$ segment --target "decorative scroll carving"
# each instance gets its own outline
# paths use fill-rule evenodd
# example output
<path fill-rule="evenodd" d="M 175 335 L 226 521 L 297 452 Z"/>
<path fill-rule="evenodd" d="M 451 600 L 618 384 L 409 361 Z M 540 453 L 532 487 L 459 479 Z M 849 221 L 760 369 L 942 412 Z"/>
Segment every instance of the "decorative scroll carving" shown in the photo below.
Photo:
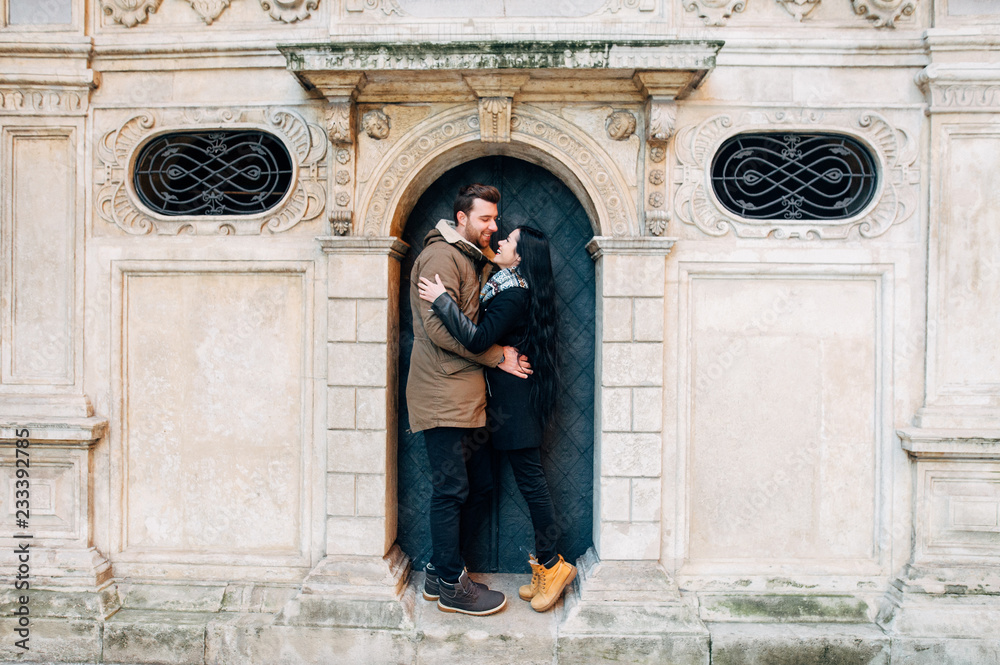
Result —
<path fill-rule="evenodd" d="M 388 116 L 381 110 L 376 109 L 366 112 L 362 118 L 362 126 L 369 137 L 376 140 L 381 140 L 385 139 L 389 136 L 391 124 Z"/>
<path fill-rule="evenodd" d="M 8 111 L 57 113 L 55 112 L 83 112 L 87 109 L 88 95 L 80 92 L 55 88 L 45 88 L 0 86 L 0 109 Z"/>
<path fill-rule="evenodd" d="M 345 7 L 348 13 L 359 13 L 367 11 L 380 12 L 387 16 L 394 14 L 403 16 L 403 12 L 395 0 L 345 0 Z"/>
<path fill-rule="evenodd" d="M 894 22 L 902 16 L 910 16 L 915 12 L 918 0 L 851 0 L 855 13 L 864 17 L 871 21 L 876 28 L 895 28 Z"/>
<path fill-rule="evenodd" d="M 479 121 L 482 141 L 488 143 L 494 142 L 501 143 L 510 143 L 511 119 L 511 99 L 507 97 L 486 97 L 479 100 Z"/>
<path fill-rule="evenodd" d="M 312 10 L 318 9 L 320 0 L 260 0 L 261 8 L 268 13 L 272 19 L 286 23 L 292 23 L 309 18 Z"/>
<path fill-rule="evenodd" d="M 656 236 L 660 236 L 665 232 L 670 215 L 667 211 L 661 210 L 645 210 L 646 227 L 650 234 Z"/>
<path fill-rule="evenodd" d="M 795 20 L 800 22 L 820 4 L 821 0 L 776 0 L 776 2 L 786 10 Z"/>
<path fill-rule="evenodd" d="M 353 143 L 352 118 L 352 102 L 346 101 L 338 101 L 330 103 L 327 109 L 327 130 L 330 141 L 335 145 Z"/>
<path fill-rule="evenodd" d="M 724 26 L 732 14 L 742 12 L 745 8 L 748 0 L 683 0 L 683 6 L 686 11 L 695 11 L 707 26 Z"/>
<path fill-rule="evenodd" d="M 101 7 L 104 14 L 111 17 L 114 21 L 128 27 L 133 27 L 148 20 L 150 14 L 155 13 L 163 0 L 101 0 Z"/>
<path fill-rule="evenodd" d="M 585 132 L 554 115 L 530 105 L 519 105 L 510 118 L 510 142 L 530 145 L 545 152 L 568 166 L 591 195 L 597 219 L 615 236 L 639 235 L 636 225 L 637 214 L 626 180 L 611 157 Z M 367 207 L 362 213 L 364 234 L 370 236 L 385 236 L 391 229 L 395 208 L 414 174 L 435 157 L 448 149 L 477 140 L 480 130 L 479 110 L 463 106 L 434 116 L 419 124 L 400 138 L 369 178 L 371 193 L 359 198 L 367 201 Z"/>
<path fill-rule="evenodd" d="M 321 214 L 326 204 L 326 180 L 325 157 L 328 144 L 321 128 L 308 122 L 295 111 L 284 109 L 175 109 L 145 112 L 130 118 L 117 128 L 105 133 L 97 147 L 98 169 L 95 176 L 97 190 L 95 200 L 100 218 L 130 234 L 176 234 L 180 233 L 236 235 L 259 234 L 266 230 L 276 234 Z M 160 129 L 178 130 L 203 128 L 206 124 L 243 129 L 251 128 L 275 134 L 288 146 L 295 164 L 297 176 L 283 202 L 275 208 L 260 214 L 236 216 L 187 216 L 165 217 L 151 212 L 137 200 L 130 182 L 132 177 L 129 167 L 137 150 Z"/>
<path fill-rule="evenodd" d="M 232 0 L 186 0 L 205 22 L 210 26 L 229 6 Z"/>
<path fill-rule="evenodd" d="M 854 228 L 865 238 L 883 235 L 891 226 L 909 219 L 917 208 L 919 189 L 919 168 L 915 166 L 917 148 L 907 131 L 893 126 L 882 116 L 874 112 L 865 112 L 852 116 L 845 112 L 825 114 L 819 111 L 808 110 L 770 113 L 759 111 L 748 112 L 737 118 L 727 114 L 712 116 L 698 125 L 682 129 L 675 140 L 676 164 L 674 182 L 677 186 L 673 194 L 673 211 L 677 218 L 709 235 L 724 236 L 731 230 L 739 237 L 777 237 L 846 238 Z M 858 216 L 843 220 L 745 219 L 728 212 L 719 204 L 711 190 L 708 167 L 720 145 L 732 135 L 750 131 L 776 131 L 780 129 L 835 132 L 852 135 L 869 145 L 877 156 L 881 185 L 873 203 Z"/>
<path fill-rule="evenodd" d="M 636 118 L 630 111 L 613 111 L 607 118 L 605 126 L 609 137 L 613 140 L 618 141 L 624 141 L 631 137 L 635 132 L 637 124 Z"/>

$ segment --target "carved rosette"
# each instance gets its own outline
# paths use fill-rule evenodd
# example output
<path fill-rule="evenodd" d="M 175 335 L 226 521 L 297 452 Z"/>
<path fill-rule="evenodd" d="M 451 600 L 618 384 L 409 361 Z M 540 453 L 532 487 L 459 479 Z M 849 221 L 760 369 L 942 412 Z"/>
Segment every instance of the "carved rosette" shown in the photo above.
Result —
<path fill-rule="evenodd" d="M 800 22 L 820 4 L 821 0 L 776 0 L 776 2 L 786 10 L 795 20 Z"/>
<path fill-rule="evenodd" d="M 148 20 L 150 14 L 155 13 L 163 0 L 101 0 L 101 6 L 102 12 L 116 22 L 128 27 L 133 27 Z"/>
<path fill-rule="evenodd" d="M 277 233 L 288 230 L 304 220 L 315 219 L 326 207 L 326 174 L 325 160 L 328 144 L 322 128 L 308 122 L 298 113 L 289 109 L 200 109 L 151 110 L 132 117 L 118 127 L 105 133 L 97 146 L 97 167 L 95 171 L 95 197 L 97 212 L 102 219 L 132 235 L 189 233 L 200 235 L 256 235 L 266 231 Z M 130 184 L 132 175 L 129 168 L 138 150 L 151 138 L 166 131 L 203 130 L 207 127 L 260 130 L 276 135 L 285 143 L 295 163 L 297 177 L 292 181 L 291 192 L 277 208 L 254 215 L 203 216 L 164 216 L 151 212 L 139 202 Z"/>
<path fill-rule="evenodd" d="M 479 100 L 479 120 L 481 140 L 486 143 L 510 143 L 511 111 L 512 100 L 508 97 L 484 97 Z"/>
<path fill-rule="evenodd" d="M 272 19 L 286 23 L 292 23 L 309 18 L 312 10 L 317 10 L 319 5 L 319 0 L 260 0 L 261 8 L 269 14 Z"/>
<path fill-rule="evenodd" d="M 698 125 L 685 128 L 678 133 L 673 147 L 676 157 L 673 200 L 673 213 L 676 218 L 712 236 L 724 236 L 732 230 L 738 237 L 811 238 L 844 239 L 855 229 L 865 238 L 880 236 L 892 226 L 903 222 L 912 216 L 918 206 L 920 173 L 916 165 L 917 147 L 907 131 L 892 125 L 880 114 L 868 111 L 853 116 L 845 112 L 825 113 L 818 111 L 788 110 L 775 112 L 751 111 L 737 118 L 724 114 L 711 117 Z M 754 220 L 741 218 L 728 211 L 717 202 L 710 181 L 711 161 L 720 145 L 732 135 L 747 132 L 770 132 L 781 130 L 842 133 L 855 136 L 871 148 L 877 159 L 881 184 L 873 202 L 861 215 L 843 220 Z"/>
<path fill-rule="evenodd" d="M 206 24 L 210 25 L 231 5 L 231 0 L 186 0 Z"/>
<path fill-rule="evenodd" d="M 614 161 L 598 144 L 581 129 L 550 113 L 529 105 L 519 105 L 511 117 L 510 141 L 541 150 L 570 168 L 590 194 L 596 216 L 606 229 L 605 234 L 619 236 L 640 234 L 634 223 L 637 216 L 627 183 Z M 367 207 L 359 212 L 364 221 L 363 234 L 370 236 L 392 235 L 396 210 L 415 174 L 440 155 L 461 145 L 480 140 L 480 117 L 478 107 L 460 106 L 425 120 L 400 137 L 367 181 L 367 189 L 362 197 Z"/>
<path fill-rule="evenodd" d="M 327 134 L 334 148 L 334 173 L 331 185 L 330 221 L 334 233 L 346 227 L 345 233 L 349 231 L 353 214 L 353 204 L 355 164 L 355 143 L 353 119 L 354 113 L 354 103 L 345 97 L 329 103 L 327 110 Z"/>
<path fill-rule="evenodd" d="M 673 136 L 676 120 L 676 104 L 673 100 L 651 97 L 647 102 L 647 116 L 645 172 L 646 178 L 645 189 L 647 193 L 644 217 L 646 230 L 650 234 L 658 236 L 665 232 L 670 215 L 666 209 L 667 189 L 664 163 L 668 141 Z"/>
<path fill-rule="evenodd" d="M 871 21 L 876 28 L 894 28 L 896 20 L 904 16 L 911 16 L 916 10 L 917 0 L 851 0 L 855 13 L 864 17 Z"/>
<path fill-rule="evenodd" d="M 748 0 L 683 0 L 683 6 L 686 11 L 695 11 L 707 26 L 724 26 L 732 15 L 743 11 Z"/>

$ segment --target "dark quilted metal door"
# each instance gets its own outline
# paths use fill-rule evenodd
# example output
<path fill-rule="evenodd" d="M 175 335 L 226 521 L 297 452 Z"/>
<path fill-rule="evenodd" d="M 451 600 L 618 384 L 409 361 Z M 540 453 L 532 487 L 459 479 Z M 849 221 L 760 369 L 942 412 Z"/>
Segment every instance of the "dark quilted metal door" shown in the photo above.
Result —
<path fill-rule="evenodd" d="M 398 472 L 398 542 L 418 569 L 428 561 L 431 551 L 428 518 L 430 491 L 430 471 L 422 434 L 411 433 L 404 394 L 412 344 L 412 320 L 409 301 L 409 274 L 424 237 L 440 218 L 452 218 L 452 204 L 459 187 L 472 181 L 495 185 L 501 192 L 499 232 L 493 243 L 524 222 L 540 228 L 550 239 L 559 310 L 562 389 L 555 425 L 542 446 L 542 458 L 554 505 L 559 532 L 559 551 L 571 562 L 592 545 L 595 303 L 594 266 L 585 248 L 593 235 L 587 215 L 573 193 L 552 174 L 539 166 L 514 158 L 498 156 L 477 159 L 448 171 L 423 194 L 410 215 L 402 238 L 411 248 L 402 264 L 400 291 L 400 361 Z M 534 550 L 533 533 L 528 510 L 516 486 L 510 467 L 502 453 L 493 453 L 494 495 L 492 514 L 482 522 L 470 551 L 463 553 L 470 570 L 485 572 L 530 572 L 524 551 Z"/>

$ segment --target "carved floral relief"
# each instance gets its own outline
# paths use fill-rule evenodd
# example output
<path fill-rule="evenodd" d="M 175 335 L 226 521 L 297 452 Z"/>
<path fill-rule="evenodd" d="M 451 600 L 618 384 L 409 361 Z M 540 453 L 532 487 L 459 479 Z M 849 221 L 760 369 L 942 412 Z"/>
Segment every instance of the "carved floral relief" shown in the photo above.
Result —
<path fill-rule="evenodd" d="M 320 0 L 260 0 L 260 4 L 263 10 L 269 14 L 272 19 L 286 23 L 292 23 L 310 18 L 311 11 L 318 9 Z"/>
<path fill-rule="evenodd" d="M 186 0 L 206 24 L 210 25 L 231 5 L 231 0 Z"/>
<path fill-rule="evenodd" d="M 916 10 L 918 0 L 851 0 L 855 13 L 864 17 L 873 22 L 874 27 L 881 28 L 895 28 L 894 22 L 901 17 L 912 15 Z"/>
<path fill-rule="evenodd" d="M 101 0 L 101 7 L 104 14 L 111 17 L 114 21 L 128 27 L 133 27 L 148 20 L 150 14 L 155 13 L 163 0 Z"/>
<path fill-rule="evenodd" d="M 894 225 L 909 219 L 917 209 L 919 197 L 919 168 L 916 164 L 917 146 L 907 131 L 893 125 L 883 116 L 871 111 L 857 113 L 789 110 L 775 112 L 749 111 L 740 115 L 722 114 L 711 117 L 696 125 L 683 128 L 675 138 L 674 151 L 676 158 L 672 207 L 676 218 L 711 236 L 725 236 L 732 230 L 738 237 L 813 238 L 845 238 L 855 229 L 865 238 L 883 235 Z M 874 201 L 860 215 L 842 220 L 754 219 L 743 218 L 728 211 L 719 203 L 712 189 L 709 170 L 714 155 L 726 139 L 743 132 L 774 132 L 783 129 L 794 131 L 822 131 L 848 134 L 856 137 L 872 148 L 877 160 L 881 184 Z"/>
<path fill-rule="evenodd" d="M 304 220 L 315 219 L 326 207 L 326 157 L 328 144 L 323 128 L 307 122 L 298 112 L 288 109 L 198 109 L 146 110 L 133 116 L 117 127 L 105 133 L 97 145 L 96 208 L 100 218 L 132 235 L 189 233 L 194 234 L 249 235 L 267 232 L 277 233 L 288 230 Z M 257 129 L 276 135 L 286 144 L 296 166 L 297 177 L 292 181 L 290 193 L 278 207 L 259 214 L 233 216 L 164 216 L 153 213 L 138 201 L 131 185 L 132 174 L 129 166 L 138 150 L 152 137 L 167 131 L 203 129 L 207 126 L 240 129 Z"/>

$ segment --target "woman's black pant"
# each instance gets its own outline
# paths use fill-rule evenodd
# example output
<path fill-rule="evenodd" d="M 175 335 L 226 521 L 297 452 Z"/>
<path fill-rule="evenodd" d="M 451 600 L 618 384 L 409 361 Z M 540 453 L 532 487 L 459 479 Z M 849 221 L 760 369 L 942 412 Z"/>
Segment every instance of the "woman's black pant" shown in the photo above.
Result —
<path fill-rule="evenodd" d="M 539 562 L 545 563 L 555 556 L 559 530 L 554 518 L 554 509 L 541 462 L 539 447 L 505 451 L 518 487 L 529 509 L 535 536 L 535 553 Z"/>

